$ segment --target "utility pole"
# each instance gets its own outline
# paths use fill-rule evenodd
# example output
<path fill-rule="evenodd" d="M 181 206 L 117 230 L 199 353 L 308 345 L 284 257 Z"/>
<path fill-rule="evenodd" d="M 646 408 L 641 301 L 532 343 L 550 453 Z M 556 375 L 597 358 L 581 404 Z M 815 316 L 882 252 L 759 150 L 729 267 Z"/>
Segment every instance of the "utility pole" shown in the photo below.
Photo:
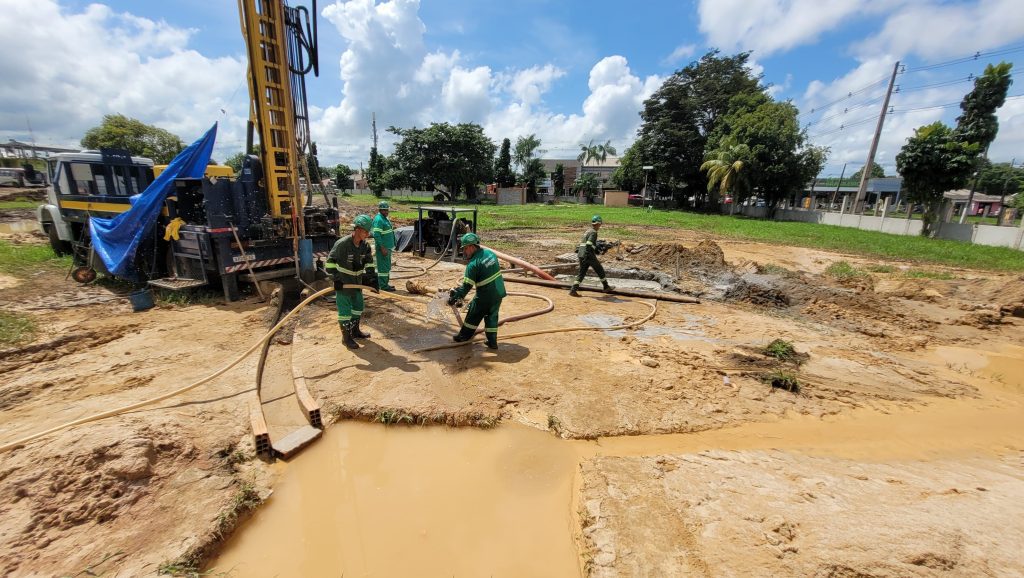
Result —
<path fill-rule="evenodd" d="M 1011 161 L 1007 178 L 1004 181 L 1002 189 L 1002 193 L 1000 203 L 1000 209 L 997 217 L 996 226 L 1002 226 L 1005 209 L 1005 201 L 1007 193 L 1007 189 L 1008 183 L 1012 175 L 1013 168 L 1015 164 L 1015 157 Z"/>
<path fill-rule="evenodd" d="M 866 164 L 863 169 L 853 212 L 858 213 L 862 211 L 863 207 L 862 205 L 866 195 L 867 183 L 871 173 L 878 144 L 886 115 L 888 110 L 891 94 L 893 90 L 896 77 L 898 73 L 900 65 L 898 60 L 894 66 L 893 71 L 882 106 L 874 135 L 869 151 Z"/>
<path fill-rule="evenodd" d="M 835 190 L 832 196 L 828 209 L 828 211 L 831 211 L 834 204 L 840 188 L 842 184 L 842 181 L 845 175 L 845 171 L 847 167 L 847 163 L 844 163 L 844 165 Z"/>
<path fill-rule="evenodd" d="M 975 169 L 971 186 L 966 204 L 960 216 L 959 223 L 962 224 L 965 222 L 968 212 L 973 204 L 973 200 L 976 190 L 981 168 L 980 169 L 981 162 L 977 158 L 975 161 Z M 987 153 L 988 147 L 987 145 L 980 158 L 987 159 Z"/>
<path fill-rule="evenodd" d="M 376 126 L 375 115 L 375 111 L 372 115 L 372 125 L 373 147 L 376 149 L 378 145 L 378 139 Z"/>

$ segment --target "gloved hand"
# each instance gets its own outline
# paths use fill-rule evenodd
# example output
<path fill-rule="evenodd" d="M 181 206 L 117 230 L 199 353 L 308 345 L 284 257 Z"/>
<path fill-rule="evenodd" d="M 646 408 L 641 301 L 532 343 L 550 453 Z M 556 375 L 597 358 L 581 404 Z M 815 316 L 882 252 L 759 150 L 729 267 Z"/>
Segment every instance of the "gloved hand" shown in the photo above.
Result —
<path fill-rule="evenodd" d="M 447 303 L 450 307 L 451 306 L 461 307 L 462 303 L 462 299 L 455 293 L 455 289 L 451 289 L 449 292 L 449 297 Z"/>
<path fill-rule="evenodd" d="M 374 269 L 371 268 L 366 270 L 361 277 L 361 284 L 371 288 L 375 293 L 379 293 L 379 280 Z"/>
<path fill-rule="evenodd" d="M 342 291 L 344 288 L 344 284 L 340 277 L 335 276 L 334 278 L 333 276 L 333 283 L 335 291 Z"/>

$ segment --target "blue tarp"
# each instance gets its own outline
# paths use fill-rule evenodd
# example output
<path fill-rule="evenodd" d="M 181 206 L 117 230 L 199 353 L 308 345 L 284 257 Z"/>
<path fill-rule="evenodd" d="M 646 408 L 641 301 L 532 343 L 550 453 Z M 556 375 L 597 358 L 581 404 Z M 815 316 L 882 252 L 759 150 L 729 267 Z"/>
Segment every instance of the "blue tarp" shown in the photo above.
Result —
<path fill-rule="evenodd" d="M 112 275 L 133 278 L 135 275 L 132 265 L 136 251 L 141 241 L 151 233 L 167 196 L 173 190 L 175 178 L 200 178 L 204 175 L 216 137 L 216 122 L 204 135 L 176 156 L 162 173 L 143 191 L 130 197 L 131 209 L 110 219 L 90 218 L 92 246 Z"/>

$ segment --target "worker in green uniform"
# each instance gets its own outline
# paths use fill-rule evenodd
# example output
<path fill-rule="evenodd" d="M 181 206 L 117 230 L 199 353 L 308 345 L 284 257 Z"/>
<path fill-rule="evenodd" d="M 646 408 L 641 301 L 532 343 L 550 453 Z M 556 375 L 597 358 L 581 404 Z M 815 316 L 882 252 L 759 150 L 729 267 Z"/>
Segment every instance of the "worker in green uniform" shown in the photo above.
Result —
<path fill-rule="evenodd" d="M 391 252 L 396 248 L 396 241 L 393 227 L 388 217 L 390 208 L 388 201 L 383 200 L 378 203 L 378 214 L 373 218 L 372 231 L 375 248 L 375 261 L 380 290 L 395 291 L 395 287 L 389 284 L 392 257 Z"/>
<path fill-rule="evenodd" d="M 612 288 L 606 280 L 604 269 L 597 257 L 598 233 L 603 221 L 599 215 L 594 215 L 591 220 L 591 228 L 587 230 L 577 249 L 577 254 L 579 261 L 579 273 L 569 292 L 570 296 L 579 297 L 578 288 L 585 277 L 589 268 L 593 268 L 600 280 L 605 291 L 610 291 Z"/>
<path fill-rule="evenodd" d="M 493 252 L 480 246 L 480 238 L 474 233 L 466 233 L 460 239 L 464 253 L 469 259 L 462 284 L 450 291 L 448 304 L 453 305 L 465 298 L 471 289 L 476 288 L 476 294 L 469 306 L 460 332 L 453 338 L 455 342 L 464 342 L 472 338 L 480 322 L 484 321 L 487 348 L 497 349 L 497 332 L 501 302 L 506 295 L 502 274 L 497 258 Z"/>
<path fill-rule="evenodd" d="M 343 344 L 350 349 L 358 349 L 359 345 L 353 338 L 367 339 L 371 336 L 360 329 L 360 320 L 364 310 L 363 292 L 360 288 L 348 287 L 354 285 L 364 285 L 377 289 L 378 285 L 370 249 L 367 240 L 371 236 L 372 222 L 368 215 L 359 215 L 354 219 L 352 233 L 338 240 L 334 245 L 327 258 L 326 269 L 333 276 L 338 319 L 343 335 Z"/>

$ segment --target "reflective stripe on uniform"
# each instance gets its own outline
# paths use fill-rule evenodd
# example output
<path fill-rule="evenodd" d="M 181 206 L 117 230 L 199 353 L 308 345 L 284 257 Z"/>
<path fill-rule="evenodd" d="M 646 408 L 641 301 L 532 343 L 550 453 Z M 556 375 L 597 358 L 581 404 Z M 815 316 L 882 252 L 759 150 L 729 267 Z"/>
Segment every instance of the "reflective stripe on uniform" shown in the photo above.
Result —
<path fill-rule="evenodd" d="M 476 284 L 475 284 L 478 288 L 482 286 L 486 285 L 494 281 L 498 278 L 503 274 L 499 271 L 487 279 Z"/>
<path fill-rule="evenodd" d="M 326 269 L 335 269 L 345 274 L 356 276 L 360 275 L 360 272 L 347 269 L 340 266 L 335 263 L 327 262 L 325 266 Z"/>
<path fill-rule="evenodd" d="M 476 326 L 474 325 L 470 325 L 464 321 L 462 325 L 466 328 L 468 329 L 475 330 L 476 328 Z"/>
<path fill-rule="evenodd" d="M 488 333 L 497 333 L 498 329 L 496 328 L 485 328 L 485 332 Z"/>
<path fill-rule="evenodd" d="M 352 315 L 355 316 L 360 316 L 363 312 L 363 310 L 352 310 Z"/>
<path fill-rule="evenodd" d="M 477 285 L 476 282 L 471 279 L 467 277 L 464 277 L 463 282 L 466 283 L 467 283 L 475 287 Z"/>
<path fill-rule="evenodd" d="M 378 232 L 384 234 L 392 233 L 394 229 L 388 229 L 374 228 L 373 227 L 372 232 Z"/>
<path fill-rule="evenodd" d="M 338 267 L 336 263 L 328 261 L 325 265 L 326 270 L 327 269 L 337 269 Z"/>
<path fill-rule="evenodd" d="M 351 316 L 348 316 L 338 315 L 338 320 L 341 321 L 349 321 L 351 320 Z"/>

